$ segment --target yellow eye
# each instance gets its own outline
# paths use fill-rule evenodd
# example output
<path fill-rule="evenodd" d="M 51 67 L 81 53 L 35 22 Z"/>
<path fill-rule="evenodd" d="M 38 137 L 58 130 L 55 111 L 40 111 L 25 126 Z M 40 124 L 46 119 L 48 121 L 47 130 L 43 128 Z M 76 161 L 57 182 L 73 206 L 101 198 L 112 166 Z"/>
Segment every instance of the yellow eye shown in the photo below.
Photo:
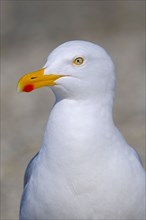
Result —
<path fill-rule="evenodd" d="M 78 57 L 73 61 L 73 64 L 78 65 L 79 65 L 83 64 L 84 60 L 82 57 Z"/>

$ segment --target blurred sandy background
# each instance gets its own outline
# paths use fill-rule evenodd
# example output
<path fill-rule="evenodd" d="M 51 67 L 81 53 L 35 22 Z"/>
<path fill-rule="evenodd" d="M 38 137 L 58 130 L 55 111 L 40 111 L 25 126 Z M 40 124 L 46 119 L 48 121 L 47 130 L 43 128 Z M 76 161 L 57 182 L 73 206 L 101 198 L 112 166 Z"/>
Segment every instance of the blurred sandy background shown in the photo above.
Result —
<path fill-rule="evenodd" d="M 19 78 L 26 73 L 40 68 L 44 65 L 47 56 L 53 48 L 66 41 L 76 39 L 81 39 L 94 42 L 104 47 L 111 55 L 116 66 L 117 74 L 117 78 L 116 99 L 114 109 L 114 117 L 117 125 L 122 132 L 126 139 L 138 152 L 145 165 L 145 129 L 144 125 L 145 79 L 145 14 L 144 1 L 60 1 L 14 1 L 1 1 L 1 16 L 2 46 L 1 50 L 2 54 L 1 81 L 2 103 L 2 115 L 1 120 L 2 124 L 1 157 L 2 173 L 1 196 L 1 220 L 18 219 L 18 212 L 20 199 L 22 191 L 22 186 L 24 171 L 28 162 L 38 150 L 41 144 L 50 109 L 53 103 L 54 97 L 47 87 L 28 94 L 17 94 L 16 89 L 16 85 Z"/>

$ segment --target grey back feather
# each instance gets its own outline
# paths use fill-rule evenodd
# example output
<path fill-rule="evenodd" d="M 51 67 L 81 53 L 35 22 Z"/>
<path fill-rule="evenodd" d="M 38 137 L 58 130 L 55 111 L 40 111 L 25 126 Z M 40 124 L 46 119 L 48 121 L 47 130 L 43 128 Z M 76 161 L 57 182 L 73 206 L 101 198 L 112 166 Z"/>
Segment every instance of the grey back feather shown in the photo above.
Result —
<path fill-rule="evenodd" d="M 34 164 L 35 161 L 39 153 L 39 152 L 32 158 L 27 166 L 24 177 L 24 189 L 29 180 L 31 176 Z"/>

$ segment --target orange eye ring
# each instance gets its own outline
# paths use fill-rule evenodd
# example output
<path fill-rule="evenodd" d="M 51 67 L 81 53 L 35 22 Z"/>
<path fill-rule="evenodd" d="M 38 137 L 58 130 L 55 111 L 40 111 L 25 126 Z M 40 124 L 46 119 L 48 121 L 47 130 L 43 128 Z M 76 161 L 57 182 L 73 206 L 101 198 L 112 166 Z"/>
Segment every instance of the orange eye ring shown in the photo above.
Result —
<path fill-rule="evenodd" d="M 73 64 L 74 64 L 78 66 L 83 64 L 84 62 L 84 58 L 82 57 L 78 57 L 74 59 Z"/>

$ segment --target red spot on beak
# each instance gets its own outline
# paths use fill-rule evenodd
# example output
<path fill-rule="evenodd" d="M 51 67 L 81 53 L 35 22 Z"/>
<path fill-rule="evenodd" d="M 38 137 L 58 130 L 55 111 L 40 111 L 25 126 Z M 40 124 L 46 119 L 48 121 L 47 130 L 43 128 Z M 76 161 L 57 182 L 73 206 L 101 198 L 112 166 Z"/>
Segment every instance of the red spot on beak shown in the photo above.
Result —
<path fill-rule="evenodd" d="M 31 92 L 34 88 L 35 87 L 31 84 L 29 84 L 27 85 L 23 88 L 24 93 L 25 92 Z"/>

